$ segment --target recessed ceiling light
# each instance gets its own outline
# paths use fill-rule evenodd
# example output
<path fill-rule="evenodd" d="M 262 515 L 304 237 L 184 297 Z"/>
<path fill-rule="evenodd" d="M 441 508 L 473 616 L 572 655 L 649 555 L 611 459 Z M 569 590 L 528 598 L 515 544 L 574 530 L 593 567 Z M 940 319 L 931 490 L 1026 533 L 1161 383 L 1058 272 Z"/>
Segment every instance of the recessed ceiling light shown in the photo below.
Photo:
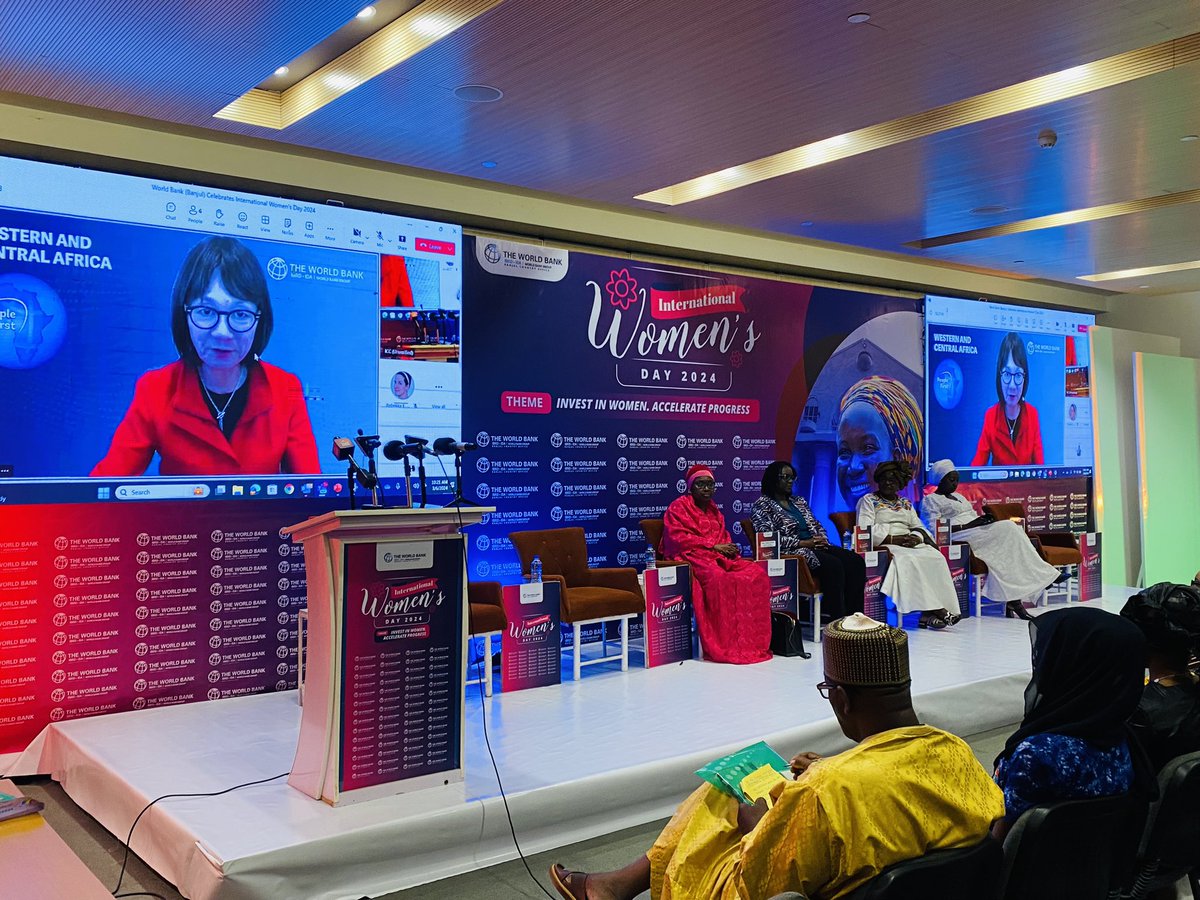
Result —
<path fill-rule="evenodd" d="M 351 90 L 356 87 L 361 83 L 357 77 L 347 73 L 328 73 L 325 79 L 328 86 L 336 90 L 345 91 Z"/>
<path fill-rule="evenodd" d="M 860 24 L 869 22 L 871 18 L 870 14 L 866 13 L 856 13 L 847 17 L 847 22 L 851 24 Z"/>
<path fill-rule="evenodd" d="M 488 169 L 493 169 L 497 167 L 497 162 L 492 160 L 486 160 L 481 163 L 481 167 Z"/>
<path fill-rule="evenodd" d="M 1142 284 L 1137 286 L 1140 289 L 1148 289 L 1150 286 L 1147 284 Z"/>
<path fill-rule="evenodd" d="M 1013 264 L 1022 264 L 1026 261 L 1022 259 L 1015 259 L 1014 261 L 1013 259 Z"/>
<path fill-rule="evenodd" d="M 983 205 L 970 209 L 970 213 L 974 215 L 994 215 L 1006 212 L 1010 209 L 1002 205 Z"/>
<path fill-rule="evenodd" d="M 1195 142 L 1200 140 L 1200 135 L 1194 134 L 1189 134 L 1181 137 L 1180 140 L 1183 142 Z"/>
<path fill-rule="evenodd" d="M 448 17 L 435 14 L 426 14 L 415 19 L 413 23 L 413 30 L 420 35 L 433 38 L 439 37 L 448 32 L 453 26 L 452 22 Z"/>
<path fill-rule="evenodd" d="M 455 88 L 453 92 L 458 99 L 468 102 L 477 103 L 488 103 L 500 100 L 503 96 L 503 92 L 499 89 L 492 86 L 479 84 L 467 84 Z"/>
<path fill-rule="evenodd" d="M 814 225 L 814 222 L 810 220 L 800 222 L 801 227 L 810 227 Z"/>
<path fill-rule="evenodd" d="M 1076 276 L 1080 280 L 1095 282 L 1128 279 L 1144 276 L 1200 269 L 1200 260 L 1195 260 L 1163 265 Z"/>
<path fill-rule="evenodd" d="M 369 5 L 360 10 L 356 15 L 356 18 L 360 20 L 367 20 L 375 16 L 377 9 L 373 6 Z"/>
<path fill-rule="evenodd" d="M 282 77 L 287 75 L 290 71 L 289 67 L 285 65 L 286 66 L 281 66 L 275 70 L 274 75 L 278 77 Z"/>
<path fill-rule="evenodd" d="M 668 205 L 679 205 L 861 154 L 1062 101 L 1181 67 L 1183 58 L 1190 60 L 1198 35 L 1188 35 L 1096 60 L 1067 70 L 1043 75 L 889 121 L 872 124 L 840 136 L 820 140 L 739 164 L 740 174 L 736 181 L 714 180 L 703 175 L 635 195 L 635 199 Z"/>

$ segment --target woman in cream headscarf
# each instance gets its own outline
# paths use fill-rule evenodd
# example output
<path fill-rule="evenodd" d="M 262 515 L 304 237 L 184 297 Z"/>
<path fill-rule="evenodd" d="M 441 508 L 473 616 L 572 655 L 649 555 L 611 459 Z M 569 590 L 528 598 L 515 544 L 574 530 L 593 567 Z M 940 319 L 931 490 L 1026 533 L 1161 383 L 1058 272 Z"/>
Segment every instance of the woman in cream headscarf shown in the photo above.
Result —
<path fill-rule="evenodd" d="M 930 481 L 938 487 L 922 500 L 922 516 L 932 529 L 936 518 L 948 520 L 955 540 L 967 542 L 976 556 L 987 564 L 989 571 L 982 591 L 990 600 L 1006 603 L 1006 616 L 1028 619 L 1032 618 L 1026 611 L 1022 601 L 1036 596 L 1063 576 L 1041 558 L 1020 526 L 1010 521 L 996 521 L 991 515 L 978 515 L 970 503 L 955 491 L 960 479 L 951 460 L 942 459 L 932 464 Z"/>

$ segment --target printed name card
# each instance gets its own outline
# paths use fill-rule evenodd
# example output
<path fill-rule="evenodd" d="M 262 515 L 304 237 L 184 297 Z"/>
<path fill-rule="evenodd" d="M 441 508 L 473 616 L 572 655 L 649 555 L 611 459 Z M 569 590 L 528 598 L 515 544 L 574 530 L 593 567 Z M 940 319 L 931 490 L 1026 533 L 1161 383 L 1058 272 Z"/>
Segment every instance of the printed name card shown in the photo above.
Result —
<path fill-rule="evenodd" d="M 507 585 L 503 589 L 503 602 L 508 624 L 501 638 L 501 689 L 506 692 L 556 684 L 561 682 L 560 605 L 560 584 L 556 581 Z"/>
<path fill-rule="evenodd" d="M 755 532 L 755 558 L 759 560 L 775 559 L 778 554 L 778 544 L 777 533 L 773 531 Z"/>
<path fill-rule="evenodd" d="M 759 561 L 759 565 L 766 571 L 770 584 L 770 604 L 773 612 L 784 612 L 798 620 L 799 614 L 798 570 L 798 560 L 793 559 L 772 559 Z"/>
<path fill-rule="evenodd" d="M 644 589 L 646 604 L 643 633 L 645 654 L 644 659 L 647 668 L 673 663 L 692 658 L 692 603 L 690 566 L 667 566 L 646 571 Z"/>
<path fill-rule="evenodd" d="M 1079 541 L 1079 545 L 1082 559 L 1079 568 L 1079 599 L 1083 601 L 1101 598 L 1103 591 L 1102 578 L 1101 533 L 1090 532 L 1082 535 Z"/>

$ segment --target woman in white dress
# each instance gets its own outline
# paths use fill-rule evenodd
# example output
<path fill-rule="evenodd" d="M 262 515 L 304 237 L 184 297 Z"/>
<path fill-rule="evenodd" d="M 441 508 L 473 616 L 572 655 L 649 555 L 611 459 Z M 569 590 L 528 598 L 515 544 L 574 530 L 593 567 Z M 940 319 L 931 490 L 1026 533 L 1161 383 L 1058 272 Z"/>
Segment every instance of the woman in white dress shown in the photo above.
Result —
<path fill-rule="evenodd" d="M 1006 603 L 1006 617 L 1033 618 L 1025 609 L 1022 601 L 1034 598 L 1052 584 L 1067 577 L 1042 559 L 1021 527 L 1013 521 L 996 521 L 991 515 L 978 515 L 970 502 L 955 492 L 960 479 L 951 459 L 942 459 L 931 465 L 931 480 L 938 484 L 936 491 L 927 495 L 922 502 L 922 517 L 933 527 L 934 518 L 949 521 L 954 540 L 969 543 L 972 552 L 987 565 L 989 570 L 983 589 L 984 595 L 993 601 Z"/>
<path fill-rule="evenodd" d="M 941 629 L 958 622 L 962 616 L 947 610 L 958 608 L 957 594 L 947 564 L 910 502 L 898 494 L 912 480 L 912 470 L 907 462 L 888 461 L 877 466 L 874 473 L 877 490 L 862 497 L 857 504 L 856 522 L 859 527 L 870 530 L 873 548 L 886 546 L 892 558 L 882 585 L 883 590 L 892 600 L 900 614 L 921 611 L 919 627 Z"/>

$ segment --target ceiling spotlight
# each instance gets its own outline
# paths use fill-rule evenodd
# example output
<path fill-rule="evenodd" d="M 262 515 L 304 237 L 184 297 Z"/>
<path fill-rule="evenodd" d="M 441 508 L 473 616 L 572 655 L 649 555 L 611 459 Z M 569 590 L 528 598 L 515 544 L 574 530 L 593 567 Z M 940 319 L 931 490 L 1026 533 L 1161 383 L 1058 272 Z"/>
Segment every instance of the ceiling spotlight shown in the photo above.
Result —
<path fill-rule="evenodd" d="M 287 75 L 290 71 L 289 67 L 285 65 L 286 66 L 281 66 L 274 71 L 274 75 L 278 77 L 283 77 Z"/>
<path fill-rule="evenodd" d="M 497 162 L 492 160 L 486 160 L 481 163 L 481 166 L 486 169 L 493 169 L 497 167 Z"/>
<path fill-rule="evenodd" d="M 1057 143 L 1058 135 L 1053 129 L 1045 128 L 1039 132 L 1036 139 L 1039 146 L 1043 149 L 1049 149 L 1054 147 Z"/>
<path fill-rule="evenodd" d="M 851 15 L 847 17 L 847 22 L 851 24 L 861 24 L 869 22 L 871 18 L 870 14 L 859 12 Z"/>
<path fill-rule="evenodd" d="M 1194 134 L 1189 134 L 1181 137 L 1180 140 L 1183 142 L 1195 142 L 1200 140 L 1200 135 Z"/>
<path fill-rule="evenodd" d="M 365 21 L 375 16 L 377 9 L 373 6 L 369 5 L 360 10 L 356 15 L 356 19 Z"/>
<path fill-rule="evenodd" d="M 499 89 L 492 86 L 479 84 L 466 84 L 455 88 L 453 92 L 455 97 L 466 102 L 479 103 L 488 103 L 500 100 L 503 96 L 503 92 Z"/>

